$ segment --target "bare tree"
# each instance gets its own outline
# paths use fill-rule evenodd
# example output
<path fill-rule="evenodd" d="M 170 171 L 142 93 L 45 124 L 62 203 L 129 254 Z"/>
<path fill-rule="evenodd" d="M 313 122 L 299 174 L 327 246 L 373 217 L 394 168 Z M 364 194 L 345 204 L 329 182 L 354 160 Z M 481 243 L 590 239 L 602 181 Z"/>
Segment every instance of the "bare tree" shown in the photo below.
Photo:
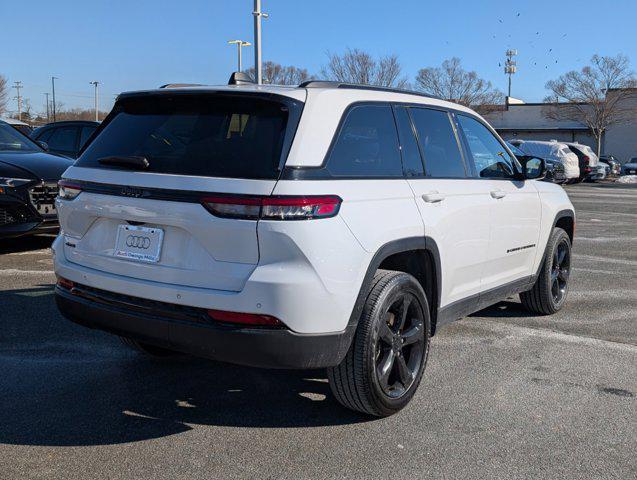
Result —
<path fill-rule="evenodd" d="M 637 113 L 637 106 L 631 99 L 637 99 L 637 80 L 630 69 L 628 57 L 620 54 L 614 57 L 602 57 L 595 54 L 590 61 L 592 65 L 586 66 L 580 71 L 569 71 L 555 80 L 547 82 L 546 87 L 551 94 L 544 100 L 551 104 L 543 109 L 543 113 L 548 119 L 577 121 L 584 124 L 589 128 L 597 143 L 597 155 L 601 155 L 601 144 L 604 133 L 610 126 L 626 122 Z"/>
<path fill-rule="evenodd" d="M 322 76 L 327 79 L 343 82 L 387 87 L 404 88 L 408 87 L 408 81 L 402 74 L 402 68 L 396 55 L 389 55 L 375 60 L 369 53 L 356 49 L 347 49 L 345 53 L 340 55 L 328 53 L 329 62 L 321 71 Z"/>
<path fill-rule="evenodd" d="M 480 78 L 475 71 L 467 71 L 463 69 L 459 58 L 454 57 L 444 61 L 440 67 L 430 67 L 419 70 L 415 80 L 417 89 L 429 94 L 467 106 L 482 112 L 488 111 L 493 107 L 504 102 L 504 94 L 492 86 L 491 82 Z"/>
<path fill-rule="evenodd" d="M 95 118 L 95 112 L 93 108 L 88 109 L 82 108 L 73 108 L 67 109 L 63 108 L 63 104 L 56 102 L 58 109 L 56 113 L 56 121 L 75 120 L 84 120 L 93 121 Z M 98 119 L 103 120 L 109 112 L 99 111 L 98 114 Z"/>
<path fill-rule="evenodd" d="M 22 120 L 29 123 L 32 118 L 32 107 L 31 102 L 29 98 L 25 98 L 23 102 L 22 111 Z"/>
<path fill-rule="evenodd" d="M 306 69 L 302 69 L 294 66 L 284 66 L 274 62 L 267 61 L 264 62 L 262 67 L 263 71 L 263 83 L 279 85 L 297 85 L 310 79 L 310 75 Z M 255 69 L 252 67 L 245 72 L 252 78 L 255 79 Z"/>
<path fill-rule="evenodd" d="M 6 110 L 8 98 L 8 90 L 6 77 L 0 75 L 0 115 L 4 114 Z"/>

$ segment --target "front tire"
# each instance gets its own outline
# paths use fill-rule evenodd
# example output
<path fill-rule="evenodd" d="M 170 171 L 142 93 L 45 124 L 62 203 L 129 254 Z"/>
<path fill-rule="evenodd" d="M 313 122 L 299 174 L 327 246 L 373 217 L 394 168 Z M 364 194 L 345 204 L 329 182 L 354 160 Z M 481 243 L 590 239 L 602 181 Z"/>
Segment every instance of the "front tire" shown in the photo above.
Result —
<path fill-rule="evenodd" d="M 389 416 L 399 411 L 407 405 L 414 395 L 422 378 L 428 356 L 430 336 L 430 318 L 428 302 L 421 286 L 413 276 L 402 272 L 379 270 L 375 275 L 370 292 L 365 303 L 352 344 L 343 361 L 337 366 L 328 369 L 328 377 L 331 389 L 338 402 L 347 408 L 374 416 Z"/>
<path fill-rule="evenodd" d="M 532 312 L 544 315 L 554 314 L 563 307 L 568 292 L 571 262 L 571 244 L 570 237 L 563 229 L 555 227 L 549 239 L 543 264 L 538 277 L 532 289 L 520 294 L 521 302 L 526 309 Z"/>

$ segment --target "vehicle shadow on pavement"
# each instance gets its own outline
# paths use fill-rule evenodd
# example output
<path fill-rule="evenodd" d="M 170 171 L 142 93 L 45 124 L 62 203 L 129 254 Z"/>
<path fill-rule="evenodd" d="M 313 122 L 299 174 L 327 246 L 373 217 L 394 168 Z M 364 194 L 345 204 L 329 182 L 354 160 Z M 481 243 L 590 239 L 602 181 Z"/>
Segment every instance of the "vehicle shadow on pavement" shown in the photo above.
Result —
<path fill-rule="evenodd" d="M 290 428 L 348 424 L 369 421 L 370 418 L 345 410 L 332 399 L 323 371 L 274 371 L 246 368 L 185 356 L 170 360 L 155 360 L 129 350 L 111 335 L 77 326 L 60 316 L 55 308 L 52 285 L 40 285 L 30 289 L 0 291 L 1 318 L 0 343 L 0 443 L 22 445 L 70 446 L 115 444 L 158 438 L 183 432 L 204 425 L 232 427 Z"/>
<path fill-rule="evenodd" d="M 3 239 L 0 240 L 0 255 L 10 253 L 15 253 L 50 248 L 55 236 L 51 235 L 37 235 L 35 236 L 29 236 L 13 238 Z"/>
<path fill-rule="evenodd" d="M 496 318 L 510 318 L 533 317 L 538 315 L 528 311 L 518 302 L 507 299 L 477 312 L 470 314 L 469 317 Z"/>

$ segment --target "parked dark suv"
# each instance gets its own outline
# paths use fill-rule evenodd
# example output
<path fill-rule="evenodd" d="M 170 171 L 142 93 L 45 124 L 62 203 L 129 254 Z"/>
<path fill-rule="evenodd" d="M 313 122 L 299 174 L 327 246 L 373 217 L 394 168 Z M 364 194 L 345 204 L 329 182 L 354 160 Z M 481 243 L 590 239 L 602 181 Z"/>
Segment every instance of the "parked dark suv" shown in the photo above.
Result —
<path fill-rule="evenodd" d="M 78 157 L 80 150 L 96 129 L 99 123 L 91 121 L 62 121 L 60 122 L 50 123 L 33 131 L 31 137 L 33 140 L 45 142 L 48 146 L 50 152 L 60 154 L 74 159 Z"/>

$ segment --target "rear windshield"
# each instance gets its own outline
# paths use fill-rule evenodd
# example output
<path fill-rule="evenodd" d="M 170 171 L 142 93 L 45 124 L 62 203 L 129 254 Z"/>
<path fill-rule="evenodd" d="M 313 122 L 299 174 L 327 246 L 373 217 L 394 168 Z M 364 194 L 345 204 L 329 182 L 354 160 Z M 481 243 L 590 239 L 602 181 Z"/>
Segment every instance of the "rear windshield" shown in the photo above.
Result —
<path fill-rule="evenodd" d="M 189 94 L 162 94 L 125 98 L 119 101 L 103 129 L 77 161 L 76 166 L 96 168 L 123 168 L 115 166 L 101 164 L 99 160 L 108 157 L 145 157 L 149 164 L 145 172 L 201 176 L 258 179 L 277 179 L 286 145 L 291 141 L 302 103 L 292 100 L 274 100 L 253 95 Z"/>

